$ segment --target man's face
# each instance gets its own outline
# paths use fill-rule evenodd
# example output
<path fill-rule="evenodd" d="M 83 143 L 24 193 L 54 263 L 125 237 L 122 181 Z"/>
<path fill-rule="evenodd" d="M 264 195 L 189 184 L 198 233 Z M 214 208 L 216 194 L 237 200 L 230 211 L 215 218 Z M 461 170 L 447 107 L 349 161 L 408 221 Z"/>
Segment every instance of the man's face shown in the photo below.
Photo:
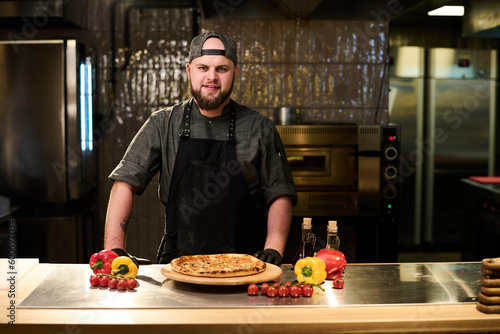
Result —
<path fill-rule="evenodd" d="M 194 59 L 186 66 L 190 83 L 190 87 L 193 95 L 200 109 L 205 110 L 214 110 L 227 103 L 231 94 L 234 82 L 238 69 L 230 59 L 220 55 L 205 55 Z M 209 38 L 204 44 L 203 49 L 224 49 L 222 42 L 217 38 Z"/>

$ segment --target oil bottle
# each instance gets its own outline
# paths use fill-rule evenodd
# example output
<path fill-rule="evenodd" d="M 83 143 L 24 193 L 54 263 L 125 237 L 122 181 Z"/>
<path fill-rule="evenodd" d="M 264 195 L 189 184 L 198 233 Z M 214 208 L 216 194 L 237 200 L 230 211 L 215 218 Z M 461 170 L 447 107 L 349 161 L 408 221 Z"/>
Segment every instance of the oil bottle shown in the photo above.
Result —
<path fill-rule="evenodd" d="M 332 221 L 328 221 L 327 232 L 327 238 L 326 249 L 339 250 L 340 246 L 340 239 L 338 235 L 338 230 L 337 221 L 336 221 L 330 220 Z"/>
<path fill-rule="evenodd" d="M 312 218 L 303 218 L 303 222 L 301 226 L 301 241 L 299 249 L 292 261 L 293 266 L 300 259 L 311 256 L 314 256 L 314 250 L 316 241 L 316 237 L 312 231 Z"/>

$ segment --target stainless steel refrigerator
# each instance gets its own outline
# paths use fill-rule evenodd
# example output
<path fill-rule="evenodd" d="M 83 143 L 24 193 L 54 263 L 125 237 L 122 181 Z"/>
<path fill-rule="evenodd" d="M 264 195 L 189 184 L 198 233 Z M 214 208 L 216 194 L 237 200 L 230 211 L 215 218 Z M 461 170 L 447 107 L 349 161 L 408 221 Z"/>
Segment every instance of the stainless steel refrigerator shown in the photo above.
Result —
<path fill-rule="evenodd" d="M 496 103 L 495 99 L 496 64 L 497 55 L 495 50 L 474 50 L 464 49 L 434 48 L 428 50 L 428 60 L 426 86 L 426 142 L 425 148 L 427 156 L 425 165 L 424 218 L 424 231 L 423 240 L 430 244 L 460 241 L 460 232 L 462 200 L 460 178 L 477 175 L 493 175 L 494 168 L 495 114 Z"/>
<path fill-rule="evenodd" d="M 401 125 L 401 188 L 400 243 L 409 246 L 434 245 L 438 243 L 451 244 L 461 242 L 461 210 L 462 204 L 460 178 L 476 175 L 493 175 L 494 166 L 496 71 L 496 51 L 441 48 L 426 49 L 419 47 L 399 47 L 390 49 L 390 63 L 389 122 Z"/>
<path fill-rule="evenodd" d="M 424 170 L 422 144 L 424 137 L 424 102 L 425 48 L 409 46 L 407 47 L 390 48 L 390 64 L 389 68 L 390 78 L 389 105 L 389 122 L 401 125 L 401 161 L 399 175 L 401 179 L 401 207 L 399 221 L 399 243 L 408 246 L 419 245 L 421 241 L 422 215 L 423 168 Z"/>
<path fill-rule="evenodd" d="M 92 52 L 73 39 L 57 40 L 0 41 L 0 194 L 11 198 L 13 204 L 34 203 L 64 203 L 81 197 L 96 185 L 96 160 L 93 142 L 93 111 L 94 89 Z"/>
<path fill-rule="evenodd" d="M 95 90 L 92 51 L 73 39 L 56 40 L 0 41 L 0 194 L 10 198 L 12 206 L 17 209 L 13 214 L 16 226 L 16 257 L 37 257 L 42 262 L 83 263 L 99 243 L 96 218 L 93 191 L 97 184 L 96 159 L 93 130 L 93 117 Z M 0 224 L 0 235 L 6 226 Z M 0 257 L 7 255 L 0 248 Z"/>

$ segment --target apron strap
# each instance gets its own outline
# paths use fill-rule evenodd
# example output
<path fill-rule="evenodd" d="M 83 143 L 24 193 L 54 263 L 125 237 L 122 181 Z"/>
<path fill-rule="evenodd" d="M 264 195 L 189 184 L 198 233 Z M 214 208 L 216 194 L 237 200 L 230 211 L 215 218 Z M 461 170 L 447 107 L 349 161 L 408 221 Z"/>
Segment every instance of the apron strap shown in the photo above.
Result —
<path fill-rule="evenodd" d="M 179 135 L 182 139 L 186 139 L 190 137 L 190 114 L 192 107 L 193 102 L 193 98 L 191 98 L 186 104 L 184 108 L 181 128 L 179 131 Z"/>
<path fill-rule="evenodd" d="M 190 137 L 190 117 L 193 101 L 192 97 L 186 104 L 183 111 L 183 115 L 181 127 L 178 134 L 181 139 L 186 139 Z M 236 144 L 235 131 L 236 111 L 235 113 L 236 106 L 236 102 L 230 100 L 230 116 L 229 127 L 228 132 L 226 136 L 226 143 L 230 145 L 228 148 L 232 148 Z"/>
<path fill-rule="evenodd" d="M 232 148 L 236 145 L 235 130 L 235 123 L 236 117 L 235 112 L 236 106 L 235 108 L 236 103 L 234 101 L 230 101 L 231 105 L 230 114 L 230 119 L 228 132 L 226 138 L 226 143 L 228 144 L 228 148 Z"/>

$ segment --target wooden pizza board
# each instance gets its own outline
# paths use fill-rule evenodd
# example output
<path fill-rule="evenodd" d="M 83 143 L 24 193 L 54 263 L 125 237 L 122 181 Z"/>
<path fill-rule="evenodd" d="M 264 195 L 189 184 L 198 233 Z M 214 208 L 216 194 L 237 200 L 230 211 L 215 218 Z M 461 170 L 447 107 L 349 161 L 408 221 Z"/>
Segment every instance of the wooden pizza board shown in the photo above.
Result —
<path fill-rule="evenodd" d="M 260 283 L 274 280 L 282 275 L 282 269 L 278 266 L 266 262 L 266 271 L 252 275 L 238 277 L 220 278 L 204 277 L 192 276 L 176 272 L 172 270 L 171 264 L 167 264 L 161 268 L 161 273 L 168 278 L 177 281 L 187 283 L 206 285 L 239 285 L 255 283 Z"/>

